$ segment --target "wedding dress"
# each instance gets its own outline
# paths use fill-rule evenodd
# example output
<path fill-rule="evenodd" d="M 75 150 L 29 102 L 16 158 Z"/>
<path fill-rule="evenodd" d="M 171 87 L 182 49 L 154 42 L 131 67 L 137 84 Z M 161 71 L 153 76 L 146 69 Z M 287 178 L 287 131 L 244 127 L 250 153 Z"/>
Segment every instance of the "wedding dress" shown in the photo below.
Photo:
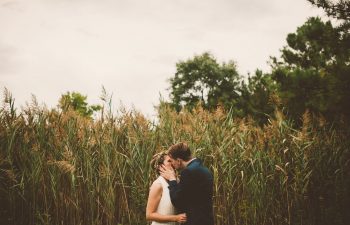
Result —
<path fill-rule="evenodd" d="M 158 182 L 162 187 L 162 195 L 157 209 L 157 213 L 164 215 L 175 215 L 176 212 L 174 207 L 171 202 L 168 185 L 167 181 L 161 176 L 160 176 L 153 182 Z M 152 225 L 176 225 L 179 223 L 173 222 L 169 222 L 161 223 L 153 221 L 151 224 Z"/>

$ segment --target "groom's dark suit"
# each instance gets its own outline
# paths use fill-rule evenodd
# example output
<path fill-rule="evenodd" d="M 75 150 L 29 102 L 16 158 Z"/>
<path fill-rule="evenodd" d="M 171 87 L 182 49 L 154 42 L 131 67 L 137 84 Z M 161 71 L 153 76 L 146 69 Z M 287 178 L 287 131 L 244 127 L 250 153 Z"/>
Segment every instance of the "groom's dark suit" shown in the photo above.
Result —
<path fill-rule="evenodd" d="M 185 212 L 187 216 L 187 220 L 186 225 L 213 225 L 213 204 L 212 200 L 213 190 L 213 177 L 208 168 L 204 167 L 199 159 L 193 159 L 187 166 L 180 174 L 180 180 L 178 184 L 176 181 L 169 181 L 169 187 L 171 200 L 174 206 L 182 212 Z"/>

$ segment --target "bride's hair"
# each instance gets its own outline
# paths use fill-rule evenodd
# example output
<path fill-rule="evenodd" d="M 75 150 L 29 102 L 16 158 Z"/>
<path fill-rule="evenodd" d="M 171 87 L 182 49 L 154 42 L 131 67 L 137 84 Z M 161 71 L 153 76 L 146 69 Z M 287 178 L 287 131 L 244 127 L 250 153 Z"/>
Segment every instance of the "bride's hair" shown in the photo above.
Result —
<path fill-rule="evenodd" d="M 167 157 L 167 153 L 164 151 L 162 152 L 156 153 L 155 156 L 154 154 L 150 163 L 153 169 L 156 171 L 157 175 L 159 175 L 159 170 L 160 164 L 161 166 L 164 162 L 165 158 L 166 155 Z"/>

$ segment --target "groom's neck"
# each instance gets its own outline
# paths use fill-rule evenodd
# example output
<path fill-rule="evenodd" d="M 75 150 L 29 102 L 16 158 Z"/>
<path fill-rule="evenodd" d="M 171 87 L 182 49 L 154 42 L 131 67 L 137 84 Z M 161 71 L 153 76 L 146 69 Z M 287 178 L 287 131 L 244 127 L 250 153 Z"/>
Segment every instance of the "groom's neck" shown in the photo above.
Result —
<path fill-rule="evenodd" d="M 187 167 L 189 163 L 190 163 L 196 158 L 194 157 L 190 159 L 189 160 L 184 162 L 183 165 L 184 163 L 184 167 Z"/>

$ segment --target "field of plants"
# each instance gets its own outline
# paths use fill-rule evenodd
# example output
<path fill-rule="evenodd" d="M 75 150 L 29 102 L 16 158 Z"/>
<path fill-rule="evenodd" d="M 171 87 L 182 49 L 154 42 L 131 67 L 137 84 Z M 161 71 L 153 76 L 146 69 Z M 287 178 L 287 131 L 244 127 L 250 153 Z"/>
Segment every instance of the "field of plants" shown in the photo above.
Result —
<path fill-rule="evenodd" d="M 284 117 L 283 110 L 276 109 L 275 116 L 270 118 L 269 123 L 262 127 L 257 125 L 251 118 L 239 119 L 219 108 L 211 113 L 198 107 L 191 112 L 185 111 L 178 113 L 161 104 L 157 121 L 151 121 L 136 111 L 120 110 L 115 112 L 106 104 L 99 115 L 94 119 L 83 117 L 73 111 L 64 112 L 39 106 L 35 101 L 25 107 L 16 110 L 12 97 L 8 94 L 4 97 L 0 112 L 0 224 L 41 224 L 54 225 L 58 224 L 85 225 L 93 224 L 124 225 L 147 224 L 145 217 L 145 209 L 149 187 L 155 177 L 149 162 L 154 154 L 179 141 L 186 141 L 195 153 L 214 174 L 214 212 L 216 225 L 313 224 L 348 224 L 350 220 L 350 136 L 349 129 L 340 125 L 334 127 L 322 118 L 315 117 L 308 112 L 304 114 L 302 127 L 297 128 Z"/>

